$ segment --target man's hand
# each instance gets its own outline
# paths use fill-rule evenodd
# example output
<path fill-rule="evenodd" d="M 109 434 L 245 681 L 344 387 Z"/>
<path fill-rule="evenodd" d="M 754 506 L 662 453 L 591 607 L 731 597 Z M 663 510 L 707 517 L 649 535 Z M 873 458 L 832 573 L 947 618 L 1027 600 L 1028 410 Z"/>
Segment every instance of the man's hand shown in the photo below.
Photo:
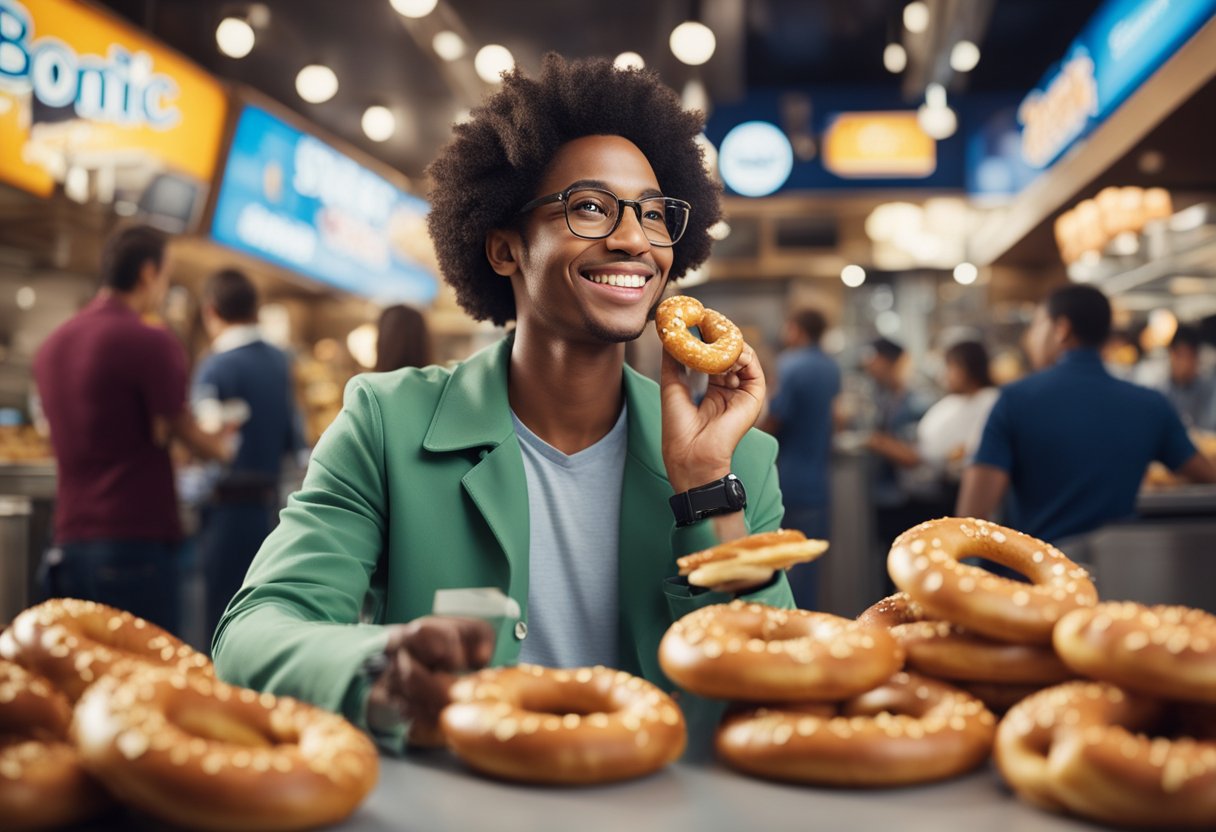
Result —
<path fill-rule="evenodd" d="M 413 722 L 420 733 L 435 732 L 439 715 L 449 701 L 449 690 L 457 674 L 482 668 L 491 660 L 494 643 L 494 629 L 482 620 L 451 617 L 424 617 L 405 624 L 391 627 L 385 652 L 389 664 L 375 683 L 369 695 L 369 711 L 388 709 Z"/>
<path fill-rule="evenodd" d="M 730 472 L 732 455 L 743 436 L 756 422 L 765 399 L 765 382 L 762 369 L 752 348 L 745 344 L 739 359 L 726 373 L 710 376 L 707 392 L 699 405 L 695 404 L 685 383 L 686 370 L 664 350 L 661 375 L 662 417 L 662 453 L 669 480 L 676 494 L 720 478 Z"/>

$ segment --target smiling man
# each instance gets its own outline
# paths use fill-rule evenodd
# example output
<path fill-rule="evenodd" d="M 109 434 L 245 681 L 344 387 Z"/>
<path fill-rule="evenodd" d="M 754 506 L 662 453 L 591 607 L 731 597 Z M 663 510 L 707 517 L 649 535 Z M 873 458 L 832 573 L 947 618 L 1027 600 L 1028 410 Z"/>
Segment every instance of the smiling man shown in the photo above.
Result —
<path fill-rule="evenodd" d="M 445 278 L 474 319 L 516 324 L 508 337 L 453 368 L 430 367 L 356 378 L 348 387 L 344 410 L 315 450 L 306 481 L 257 557 L 215 636 L 216 665 L 225 679 L 322 704 L 372 730 L 387 748 L 399 748 L 407 723 L 430 728 L 445 702 L 452 674 L 483 665 L 530 661 L 552 666 L 610 665 L 667 684 L 657 664 L 657 643 L 673 619 L 731 594 L 697 591 L 675 576 L 677 556 L 744 534 L 775 529 L 783 516 L 772 438 L 751 430 L 764 399 L 765 381 L 751 348 L 693 404 L 679 366 L 665 355 L 660 387 L 624 365 L 624 345 L 644 332 L 667 285 L 709 256 L 708 227 L 719 219 L 718 190 L 705 172 L 696 141 L 702 121 L 650 72 L 615 70 L 608 61 L 571 62 L 549 55 L 538 79 L 512 73 L 433 164 L 431 230 Z M 437 589 L 496 586 L 517 602 L 521 613 L 497 624 L 429 616 Z M 668 500 L 695 487 L 722 498 L 707 517 L 676 519 Z M 793 606 L 783 574 L 760 586 L 722 587 L 776 605 Z M 733 473 L 747 489 L 746 508 L 729 497 L 724 478 Z"/>

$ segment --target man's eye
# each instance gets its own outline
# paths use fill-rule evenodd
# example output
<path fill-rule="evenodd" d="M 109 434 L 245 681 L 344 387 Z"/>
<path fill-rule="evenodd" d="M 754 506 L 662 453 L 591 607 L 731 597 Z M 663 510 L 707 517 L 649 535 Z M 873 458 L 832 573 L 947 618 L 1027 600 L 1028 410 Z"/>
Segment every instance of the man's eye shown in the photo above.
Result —
<path fill-rule="evenodd" d="M 578 203 L 574 206 L 576 211 L 584 211 L 594 213 L 606 213 L 602 205 L 596 202 L 589 200 L 585 200 Z"/>

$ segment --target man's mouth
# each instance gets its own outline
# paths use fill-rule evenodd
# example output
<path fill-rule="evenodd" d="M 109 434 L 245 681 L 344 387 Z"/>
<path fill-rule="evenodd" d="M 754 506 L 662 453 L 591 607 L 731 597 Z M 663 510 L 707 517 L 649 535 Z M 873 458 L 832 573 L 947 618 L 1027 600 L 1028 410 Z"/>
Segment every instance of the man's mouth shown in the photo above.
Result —
<path fill-rule="evenodd" d="M 642 288 L 652 276 L 648 275 L 627 273 L 584 273 L 579 275 L 589 281 L 594 283 L 623 288 Z"/>

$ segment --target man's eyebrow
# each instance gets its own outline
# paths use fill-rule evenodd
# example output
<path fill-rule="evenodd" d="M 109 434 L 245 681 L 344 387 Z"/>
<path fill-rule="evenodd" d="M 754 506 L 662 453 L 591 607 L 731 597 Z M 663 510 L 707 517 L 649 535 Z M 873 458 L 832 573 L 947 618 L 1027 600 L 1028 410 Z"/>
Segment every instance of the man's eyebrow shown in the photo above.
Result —
<path fill-rule="evenodd" d="M 605 182 L 601 180 L 583 179 L 571 183 L 567 188 L 596 188 L 616 193 L 616 191 Z M 647 188 L 640 193 L 638 198 L 660 197 L 664 194 L 656 188 Z"/>

